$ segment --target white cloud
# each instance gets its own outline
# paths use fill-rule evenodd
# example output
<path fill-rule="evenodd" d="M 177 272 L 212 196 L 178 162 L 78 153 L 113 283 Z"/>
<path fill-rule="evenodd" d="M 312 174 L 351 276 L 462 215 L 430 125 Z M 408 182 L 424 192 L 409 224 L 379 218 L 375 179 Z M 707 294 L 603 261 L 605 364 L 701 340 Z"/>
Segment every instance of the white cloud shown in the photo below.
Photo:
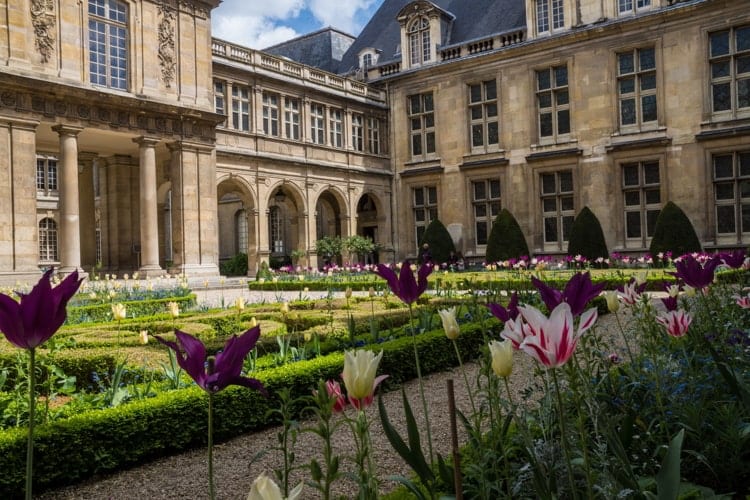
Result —
<path fill-rule="evenodd" d="M 300 35 L 294 29 L 287 26 L 277 25 L 265 18 L 252 16 L 214 16 L 212 26 L 213 36 L 252 48 L 260 49 L 280 43 Z"/>

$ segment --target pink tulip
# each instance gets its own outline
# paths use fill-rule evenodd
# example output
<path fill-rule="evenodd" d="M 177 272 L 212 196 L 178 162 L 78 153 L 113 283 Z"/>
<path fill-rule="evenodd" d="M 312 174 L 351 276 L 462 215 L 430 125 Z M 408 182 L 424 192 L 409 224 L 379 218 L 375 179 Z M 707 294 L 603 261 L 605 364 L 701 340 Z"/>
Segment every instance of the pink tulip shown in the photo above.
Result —
<path fill-rule="evenodd" d="M 335 400 L 333 407 L 334 412 L 338 413 L 344 410 L 346 406 L 347 402 L 345 397 L 342 392 L 340 384 L 337 381 L 329 380 L 325 383 L 328 394 L 331 398 Z"/>
<path fill-rule="evenodd" d="M 585 331 L 592 327 L 598 316 L 596 308 L 591 308 L 582 314 L 577 332 L 575 330 L 574 320 L 570 305 L 566 302 L 562 302 L 554 308 L 549 319 L 537 309 L 530 306 L 523 306 L 519 308 L 525 322 L 523 327 L 525 336 L 519 348 L 533 357 L 547 368 L 554 368 L 564 365 L 574 353 L 578 340 Z"/>
<path fill-rule="evenodd" d="M 663 325 L 666 329 L 668 334 L 673 337 L 682 337 L 687 333 L 689 326 L 692 322 L 692 318 L 689 313 L 682 309 L 670 311 L 663 313 L 656 317 L 656 321 Z"/>
<path fill-rule="evenodd" d="M 736 301 L 737 305 L 744 309 L 750 309 L 750 294 L 742 296 L 736 295 L 732 296 Z"/>

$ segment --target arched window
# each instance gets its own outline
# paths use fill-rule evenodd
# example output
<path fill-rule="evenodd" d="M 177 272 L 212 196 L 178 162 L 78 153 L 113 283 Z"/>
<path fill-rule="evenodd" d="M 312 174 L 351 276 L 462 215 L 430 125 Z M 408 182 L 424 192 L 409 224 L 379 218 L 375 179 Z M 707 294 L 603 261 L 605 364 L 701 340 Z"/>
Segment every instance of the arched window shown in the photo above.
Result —
<path fill-rule="evenodd" d="M 271 252 L 278 255 L 284 253 L 283 226 L 283 220 L 280 207 L 276 206 L 272 206 L 269 210 L 269 227 L 271 247 Z"/>
<path fill-rule="evenodd" d="M 248 253 L 248 225 L 247 212 L 244 208 L 236 212 L 235 217 L 235 228 L 236 234 L 235 233 L 237 253 Z"/>
<path fill-rule="evenodd" d="M 410 61 L 412 66 L 423 64 L 431 60 L 431 54 L 430 29 L 429 20 L 425 17 L 420 17 L 412 22 L 409 27 L 408 32 L 410 48 Z"/>
<path fill-rule="evenodd" d="M 88 18 L 89 57 L 90 82 L 95 85 L 124 90 L 128 90 L 128 11 L 126 3 L 116 0 L 88 0 Z"/>
<path fill-rule="evenodd" d="M 41 262 L 58 262 L 57 228 L 56 222 L 50 218 L 44 218 L 39 221 L 39 258 Z"/>

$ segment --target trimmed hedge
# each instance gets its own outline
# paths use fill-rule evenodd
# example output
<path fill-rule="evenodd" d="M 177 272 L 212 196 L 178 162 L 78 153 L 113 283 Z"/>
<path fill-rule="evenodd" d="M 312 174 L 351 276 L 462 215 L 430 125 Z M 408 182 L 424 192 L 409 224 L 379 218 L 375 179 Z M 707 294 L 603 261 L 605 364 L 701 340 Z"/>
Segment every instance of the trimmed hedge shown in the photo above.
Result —
<path fill-rule="evenodd" d="M 605 239 L 599 220 L 591 210 L 585 205 L 575 218 L 572 225 L 567 254 L 571 256 L 581 255 L 590 261 L 594 261 L 598 258 L 605 259 L 609 257 Z"/>
<path fill-rule="evenodd" d="M 497 262 L 530 255 L 528 246 L 521 228 L 519 224 L 511 212 L 503 208 L 494 221 L 488 238 L 485 258 L 486 262 Z"/>
<path fill-rule="evenodd" d="M 657 218 L 649 251 L 656 262 L 659 253 L 671 252 L 673 257 L 679 256 L 689 253 L 702 251 L 701 244 L 692 223 L 683 210 L 670 200 L 662 209 Z"/>
<path fill-rule="evenodd" d="M 151 459 L 206 444 L 207 397 L 201 389 L 192 387 L 184 390 L 166 392 L 152 399 L 134 402 L 120 407 L 82 413 L 72 418 L 37 427 L 35 433 L 35 463 L 34 480 L 37 491 L 80 481 L 95 474 L 110 472 Z M 272 397 L 266 399 L 255 391 L 233 386 L 217 394 L 215 398 L 214 434 L 217 441 L 226 440 L 239 434 L 273 425 L 277 422 L 267 417 L 268 410 L 276 408 L 279 402 L 274 393 L 288 387 L 294 397 L 309 394 L 319 379 L 338 378 L 343 368 L 343 352 L 252 374 L 264 383 Z M 23 495 L 27 431 L 23 429 L 0 430 L 0 478 L 0 498 L 15 498 Z M 383 349 L 384 353 L 379 372 L 390 375 L 386 382 L 390 387 L 416 376 L 412 338 L 406 337 L 368 347 L 373 350 Z M 450 342 L 440 329 L 416 337 L 423 374 L 440 371 L 456 364 L 456 358 Z M 479 324 L 462 325 L 458 342 L 464 359 L 476 358 L 483 348 L 483 336 Z M 492 320 L 487 324 L 499 328 L 499 322 Z"/>
<path fill-rule="evenodd" d="M 247 285 L 249 290 L 254 291 L 262 291 L 272 293 L 276 291 L 298 291 L 308 287 L 308 291 L 330 291 L 328 290 L 343 292 L 348 287 L 355 291 L 368 291 L 371 286 L 377 291 L 380 291 L 387 286 L 385 281 L 374 274 L 368 274 L 356 280 L 344 280 L 338 281 L 334 278 L 309 280 L 301 281 L 289 279 L 285 280 L 280 280 L 277 284 L 267 280 L 263 283 L 256 281 L 249 281 Z M 273 297 L 269 295 L 269 300 Z"/>
<path fill-rule="evenodd" d="M 66 354 L 65 350 L 64 352 L 55 354 L 52 359 L 52 363 L 63 371 L 66 376 L 76 376 L 76 390 L 81 391 L 86 390 L 91 383 L 91 373 L 111 373 L 114 369 L 117 363 L 117 358 L 111 354 L 97 354 L 84 357 Z M 12 353 L 4 354 L 0 354 L 0 370 L 13 367 L 15 364 L 16 354 Z M 6 388 L 15 383 L 12 371 L 6 382 Z M 42 373 L 42 378 L 37 380 L 38 385 L 43 384 L 45 379 L 44 373 Z M 39 366 L 45 357 L 43 354 L 37 362 Z M 0 391 L 4 388 L 0 386 Z"/>
<path fill-rule="evenodd" d="M 174 302 L 178 303 L 181 311 L 195 306 L 196 302 L 196 297 L 193 293 L 187 296 L 173 297 L 149 300 L 125 301 L 121 303 L 126 307 L 129 317 L 154 315 L 160 313 L 164 313 L 167 309 L 166 303 L 170 302 Z M 67 315 L 66 325 L 70 325 L 88 322 L 94 322 L 111 321 L 112 317 L 112 307 L 110 303 L 101 304 L 68 308 Z"/>
<path fill-rule="evenodd" d="M 424 244 L 428 244 L 432 262 L 439 264 L 448 262 L 450 257 L 450 253 L 455 251 L 455 247 L 451 236 L 444 224 L 438 219 L 434 219 L 428 225 L 419 244 L 418 254 L 420 256 L 418 260 L 421 263 L 422 248 Z"/>

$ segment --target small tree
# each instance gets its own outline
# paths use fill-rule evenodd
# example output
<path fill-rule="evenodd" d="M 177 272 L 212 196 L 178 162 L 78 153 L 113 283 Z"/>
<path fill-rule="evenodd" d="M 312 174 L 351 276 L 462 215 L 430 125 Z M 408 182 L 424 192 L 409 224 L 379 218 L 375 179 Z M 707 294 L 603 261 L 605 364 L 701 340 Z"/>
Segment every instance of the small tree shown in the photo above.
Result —
<path fill-rule="evenodd" d="M 593 261 L 600 257 L 606 259 L 609 255 L 600 222 L 593 212 L 588 207 L 584 207 L 576 217 L 572 225 L 568 246 L 568 255 L 573 256 L 580 255 L 591 261 Z"/>
<path fill-rule="evenodd" d="M 507 209 L 503 209 L 496 217 L 491 229 L 486 248 L 486 262 L 497 262 L 529 255 L 529 250 L 522 230 L 516 219 Z"/>
<path fill-rule="evenodd" d="M 702 248 L 700 241 L 691 222 L 683 210 L 670 200 L 662 209 L 657 218 L 649 251 L 655 260 L 659 253 L 671 252 L 676 257 L 687 253 L 700 252 Z"/>
<path fill-rule="evenodd" d="M 344 240 L 343 245 L 347 251 L 354 255 L 357 255 L 359 260 L 363 261 L 366 255 L 370 254 L 376 249 L 376 245 L 370 238 L 358 235 L 352 235 Z"/>
<path fill-rule="evenodd" d="M 326 264 L 333 262 L 340 256 L 343 248 L 343 240 L 338 236 L 324 236 L 316 241 L 315 248 L 318 255 L 323 258 Z"/>
<path fill-rule="evenodd" d="M 446 227 L 438 219 L 434 219 L 426 228 L 421 241 L 419 243 L 420 249 L 426 242 L 429 246 L 432 262 L 440 264 L 448 262 L 451 252 L 455 252 L 455 247 L 451 236 Z"/>

